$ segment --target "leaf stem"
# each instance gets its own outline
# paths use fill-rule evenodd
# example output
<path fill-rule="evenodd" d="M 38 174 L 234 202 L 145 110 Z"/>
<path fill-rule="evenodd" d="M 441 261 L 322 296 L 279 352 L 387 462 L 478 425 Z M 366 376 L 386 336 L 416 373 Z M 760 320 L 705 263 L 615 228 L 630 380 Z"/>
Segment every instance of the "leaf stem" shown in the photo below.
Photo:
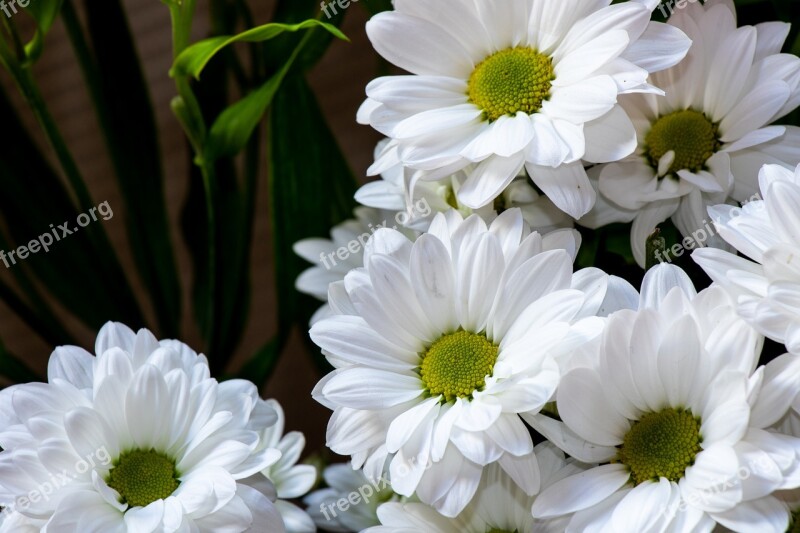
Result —
<path fill-rule="evenodd" d="M 194 163 L 200 168 L 203 181 L 206 203 L 208 230 L 208 289 L 209 300 L 205 306 L 207 331 L 204 332 L 209 357 L 213 356 L 216 339 L 216 305 L 218 300 L 217 267 L 217 235 L 215 199 L 217 195 L 217 183 L 214 162 L 204 157 L 207 128 L 199 103 L 188 78 L 181 76 L 176 76 L 175 80 L 179 101 L 172 104 L 195 153 Z M 184 0 L 181 4 L 170 4 L 173 34 L 173 59 L 189 46 L 192 23 L 195 11 L 195 0 Z"/>

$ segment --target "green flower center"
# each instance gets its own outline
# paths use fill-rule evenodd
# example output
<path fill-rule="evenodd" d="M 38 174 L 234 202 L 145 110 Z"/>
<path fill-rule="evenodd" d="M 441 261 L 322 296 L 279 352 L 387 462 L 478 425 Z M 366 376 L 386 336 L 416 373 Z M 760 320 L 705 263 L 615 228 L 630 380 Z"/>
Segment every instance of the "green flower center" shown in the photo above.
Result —
<path fill-rule="evenodd" d="M 454 333 L 447 334 L 434 342 L 423 356 L 420 371 L 421 379 L 432 396 L 444 395 L 446 401 L 453 401 L 456 397 L 469 398 L 476 390 L 480 390 L 485 384 L 486 376 L 491 375 L 498 356 L 499 348 L 487 339 L 485 335 L 460 330 Z"/>
<path fill-rule="evenodd" d="M 520 111 L 530 114 L 538 113 L 542 104 L 550 95 L 551 83 L 555 78 L 554 67 L 550 58 L 530 48 L 519 47 L 506 49 L 495 53 L 477 65 L 468 82 L 468 95 L 471 102 L 483 110 L 487 119 L 492 122 L 504 115 L 514 116 Z"/>
<path fill-rule="evenodd" d="M 122 454 L 110 472 L 107 484 L 114 489 L 121 495 L 123 502 L 133 507 L 144 507 L 157 500 L 164 499 L 173 494 L 180 484 L 176 468 L 175 462 L 164 455 L 152 450 L 148 451 L 136 450 Z"/>
<path fill-rule="evenodd" d="M 493 528 L 493 529 L 490 530 L 485 533 L 517 533 L 518 530 L 510 531 L 509 530 Z"/>
<path fill-rule="evenodd" d="M 656 413 L 648 413 L 635 422 L 624 438 L 623 443 L 618 453 L 618 459 L 630 469 L 632 481 L 637 485 L 649 480 L 657 480 L 662 477 L 676 482 L 683 478 L 686 469 L 691 466 L 701 449 L 700 420 L 692 415 L 690 410 L 668 408 Z"/>
<path fill-rule="evenodd" d="M 650 164 L 654 169 L 658 169 L 658 165 L 661 158 L 670 151 L 675 151 L 675 158 L 668 172 L 674 172 L 684 169 L 694 172 L 698 172 L 704 168 L 706 161 L 720 149 L 721 145 L 719 137 L 718 125 L 714 124 L 702 113 L 691 109 L 681 110 L 661 117 L 654 123 L 645 137 L 645 152 Z"/>

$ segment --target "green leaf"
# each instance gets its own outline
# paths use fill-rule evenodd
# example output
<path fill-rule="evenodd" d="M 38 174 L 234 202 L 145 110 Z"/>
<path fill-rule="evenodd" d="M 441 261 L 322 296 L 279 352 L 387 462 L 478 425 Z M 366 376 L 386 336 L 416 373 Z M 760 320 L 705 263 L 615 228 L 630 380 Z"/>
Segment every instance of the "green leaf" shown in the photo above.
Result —
<path fill-rule="evenodd" d="M 294 75 L 287 78 L 276 96 L 270 113 L 269 130 L 269 177 L 276 280 L 279 310 L 279 333 L 287 335 L 295 323 L 307 332 L 310 315 L 320 306 L 320 302 L 298 293 L 294 287 L 297 276 L 310 265 L 295 255 L 292 248 L 295 242 L 305 238 L 329 235 L 332 226 L 352 216 L 356 183 L 332 133 L 327 125 L 315 96 L 302 75 Z M 323 356 L 316 351 L 316 361 L 321 369 L 328 367 Z"/>
<path fill-rule="evenodd" d="M 273 99 L 281 84 L 301 51 L 313 35 L 313 31 L 307 33 L 278 73 L 274 75 L 258 89 L 223 111 L 211 127 L 207 141 L 204 156 L 207 160 L 212 161 L 222 157 L 230 157 L 241 151 L 247 143 Z M 334 27 L 325 24 L 326 29 Z"/>
<path fill-rule="evenodd" d="M 62 7 L 63 0 L 29 0 L 30 3 L 25 8 L 28 13 L 32 16 L 36 23 L 36 30 L 33 39 L 26 46 L 26 53 L 29 64 L 37 61 L 43 51 L 44 39 L 54 23 Z"/>
<path fill-rule="evenodd" d="M 92 234 L 102 236 L 104 220 L 100 217 L 76 233 L 76 218 L 79 213 L 62 182 L 29 136 L 4 92 L 0 89 L 0 116 L 4 116 L 4 127 L 0 129 L 0 220 L 4 222 L 14 246 L 25 245 L 40 236 L 44 238 L 55 230 L 60 239 L 54 241 L 46 253 L 43 249 L 14 264 L 10 264 L 10 268 L 26 268 L 36 275 L 39 282 L 67 309 L 92 329 L 99 329 L 107 320 L 118 320 L 134 325 L 145 325 L 137 303 L 111 248 L 103 239 L 94 238 Z M 71 234 L 64 235 L 57 227 L 65 223 Z"/>
<path fill-rule="evenodd" d="M 204 156 L 208 161 L 213 161 L 221 157 L 229 157 L 238 153 L 243 149 L 265 113 L 291 65 L 287 62 L 283 69 L 255 91 L 223 111 L 211 127 L 206 145 Z"/>
<path fill-rule="evenodd" d="M 179 76 L 194 76 L 197 80 L 210 59 L 216 55 L 219 51 L 231 44 L 238 42 L 262 42 L 273 38 L 285 32 L 294 32 L 305 29 L 321 27 L 340 39 L 349 40 L 337 27 L 314 19 L 295 24 L 271 23 L 257 27 L 234 36 L 222 36 L 210 38 L 199 42 L 185 49 L 176 59 L 170 74 L 174 77 Z"/>
<path fill-rule="evenodd" d="M 36 309 L 26 303 L 4 281 L 0 280 L 0 298 L 25 324 L 39 335 L 44 341 L 53 346 L 69 344 L 76 345 L 77 343 L 74 339 L 57 320 L 53 312 L 31 283 L 23 269 L 14 269 L 18 280 L 22 278 L 21 284 L 25 285 L 24 289 L 36 301 Z"/>
<path fill-rule="evenodd" d="M 181 313 L 181 293 L 170 235 L 164 188 L 160 148 L 155 118 L 147 86 L 124 11 L 119 0 L 85 1 L 91 51 L 71 1 L 66 0 L 63 18 L 81 66 L 109 152 L 129 217 L 126 224 L 131 250 L 139 273 L 152 299 L 162 337 L 178 336 Z"/>
<path fill-rule="evenodd" d="M 324 15 L 320 10 L 320 0 L 279 0 L 275 10 L 273 20 L 284 23 L 295 23 L 310 18 L 317 17 L 321 19 Z M 299 38 L 297 34 L 285 34 L 263 44 L 268 72 L 277 71 L 283 64 L 279 61 L 289 54 L 298 46 Z M 296 62 L 295 69 L 306 71 L 318 63 L 329 47 L 334 36 L 327 32 L 316 32 L 311 40 L 305 45 Z M 328 23 L 338 27 L 343 23 L 347 10 L 339 9 L 335 15 L 325 18 Z"/>
<path fill-rule="evenodd" d="M 251 278 L 250 265 L 254 212 L 261 147 L 260 130 L 256 129 L 245 149 L 243 180 L 237 174 L 237 166 L 231 158 L 220 158 L 214 162 L 216 189 L 211 198 L 207 198 L 204 183 L 199 167 L 192 165 L 189 192 L 181 217 L 181 230 L 191 255 L 194 270 L 192 292 L 194 316 L 207 343 L 206 352 L 214 375 L 221 375 L 240 340 L 242 332 L 248 320 L 251 295 Z M 231 69 L 228 62 L 215 60 L 209 64 L 204 82 L 196 85 L 195 94 L 204 118 L 218 116 L 225 104 Z M 209 254 L 208 213 L 208 201 L 212 202 L 216 219 L 226 221 L 216 226 L 213 258 Z M 212 260 L 214 273 L 213 290 L 209 272 Z M 214 318 L 208 312 L 209 306 L 213 306 Z"/>

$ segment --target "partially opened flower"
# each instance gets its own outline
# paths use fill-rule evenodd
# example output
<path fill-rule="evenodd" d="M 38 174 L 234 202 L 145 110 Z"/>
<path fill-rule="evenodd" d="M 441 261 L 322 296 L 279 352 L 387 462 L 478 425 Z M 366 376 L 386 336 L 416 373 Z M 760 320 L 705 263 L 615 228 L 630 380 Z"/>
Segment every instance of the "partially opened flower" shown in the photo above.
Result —
<path fill-rule="evenodd" d="M 368 529 L 364 533 L 403 533 L 414 531 L 429 533 L 468 533 L 513 532 L 562 533 L 569 519 L 561 517 L 545 520 L 533 519 L 530 510 L 535 497 L 527 494 L 518 487 L 501 468 L 494 465 L 487 468 L 476 495 L 469 508 L 455 518 L 448 518 L 441 515 L 432 508 L 422 503 L 386 503 L 377 510 L 382 525 Z M 566 459 L 563 453 L 550 443 L 541 443 L 534 448 L 539 464 L 542 486 L 546 487 L 566 477 L 583 471 L 586 467 L 572 459 Z"/>
<path fill-rule="evenodd" d="M 266 400 L 267 405 L 274 410 L 277 415 L 277 421 L 264 432 L 262 446 L 278 450 L 281 454 L 280 458 L 261 472 L 273 485 L 278 499 L 274 502 L 283 519 L 287 533 L 314 533 L 316 528 L 312 518 L 303 510 L 287 500 L 300 498 L 306 495 L 316 483 L 317 473 L 315 466 L 304 464 L 297 464 L 305 446 L 305 436 L 296 430 L 284 434 L 285 422 L 285 417 L 283 408 L 275 399 Z"/>
<path fill-rule="evenodd" d="M 790 410 L 800 375 L 800 359 L 786 354 L 765 368 L 755 369 L 762 339 L 736 315 L 727 293 L 715 286 L 696 295 L 687 276 L 675 266 L 661 264 L 649 271 L 644 281 L 640 311 L 620 311 L 609 318 L 596 366 L 571 369 L 563 378 L 557 394 L 558 412 L 565 426 L 554 441 L 578 457 L 585 456 L 604 464 L 556 483 L 540 494 L 532 506 L 534 516 L 545 518 L 573 514 L 567 531 L 684 532 L 711 531 L 718 523 L 736 532 L 784 532 L 789 524 L 789 510 L 771 493 L 800 486 L 800 439 L 776 433 L 770 427 Z"/>
<path fill-rule="evenodd" d="M 402 498 L 393 492 L 386 474 L 377 479 L 369 479 L 362 470 L 356 470 L 349 464 L 332 464 L 324 470 L 323 477 L 327 487 L 313 492 L 304 499 L 309 514 L 320 529 L 337 533 L 356 533 L 373 526 L 380 524 L 376 511 L 380 505 L 392 501 L 398 501 Z"/>
<path fill-rule="evenodd" d="M 367 24 L 367 32 L 378 53 L 411 75 L 382 77 L 370 83 L 358 119 L 392 139 L 376 165 L 385 167 L 384 158 L 401 161 L 404 166 L 421 171 L 412 181 L 441 179 L 475 163 L 458 194 L 460 203 L 475 209 L 491 203 L 525 167 L 535 184 L 561 209 L 577 219 L 593 207 L 595 196 L 580 161 L 611 162 L 631 154 L 635 146 L 635 131 L 625 111 L 617 105 L 618 95 L 633 92 L 660 92 L 646 82 L 649 73 L 675 65 L 686 53 L 690 41 L 676 28 L 649 21 L 656 0 L 632 1 L 610 6 L 610 0 L 529 0 L 507 1 L 442 0 L 396 0 L 395 11 L 378 14 Z"/>
<path fill-rule="evenodd" d="M 750 260 L 722 250 L 708 249 L 695 250 L 692 257 L 712 279 L 727 289 L 737 301 L 737 309 L 741 316 L 765 335 L 786 345 L 790 352 L 800 354 L 800 305 L 796 296 L 800 290 L 800 195 L 800 166 L 793 172 L 777 165 L 767 165 L 762 168 L 759 175 L 760 188 L 764 199 L 751 202 L 740 208 L 723 205 L 715 206 L 709 210 L 721 237 Z"/>
<path fill-rule="evenodd" d="M 389 167 L 380 172 L 381 179 L 364 185 L 357 191 L 355 199 L 364 205 L 382 210 L 409 211 L 413 216 L 408 216 L 406 226 L 419 231 L 426 231 L 436 214 L 454 208 L 466 217 L 474 213 L 489 223 L 502 211 L 512 208 L 519 208 L 526 223 L 534 230 L 544 233 L 558 229 L 573 227 L 574 220 L 556 207 L 548 197 L 537 192 L 523 172 L 509 184 L 503 192 L 491 203 L 477 209 L 472 209 L 461 202 L 458 193 L 472 172 L 474 165 L 469 165 L 446 178 L 435 181 L 418 181 L 411 194 L 406 185 L 407 172 L 399 161 L 385 159 L 381 162 Z M 380 157 L 388 142 L 384 140 L 376 147 L 376 158 Z"/>
<path fill-rule="evenodd" d="M 632 119 L 637 131 L 638 143 L 635 153 L 621 162 L 598 166 L 589 172 L 601 194 L 594 211 L 579 223 L 594 228 L 613 222 L 632 222 L 631 243 L 636 260 L 644 266 L 646 238 L 657 225 L 670 218 L 685 237 L 691 236 L 699 244 L 722 245 L 720 240 L 709 236 L 706 228 L 706 207 L 716 204 L 747 201 L 756 193 L 756 173 L 764 163 L 778 163 L 793 167 L 800 159 L 800 127 L 769 125 L 800 105 L 800 58 L 780 52 L 789 30 L 789 24 L 775 22 L 737 28 L 733 0 L 713 0 L 705 3 L 695 2 L 676 12 L 669 20 L 669 24 L 684 31 L 694 41 L 689 54 L 679 65 L 652 75 L 652 82 L 666 91 L 666 96 L 646 95 L 627 95 L 620 98 L 620 105 Z"/>
<path fill-rule="evenodd" d="M 538 489 L 539 477 L 530 435 L 517 414 L 540 409 L 551 397 L 559 381 L 558 358 L 597 333 L 602 322 L 597 318 L 575 325 L 581 317 L 597 314 L 608 292 L 607 276 L 594 269 L 573 277 L 572 260 L 577 250 L 576 233 L 566 229 L 543 236 L 530 232 L 516 208 L 503 213 L 489 226 L 475 214 L 465 220 L 455 211 L 437 215 L 429 231 L 413 243 L 394 230 L 379 230 L 368 243 L 363 268 L 349 272 L 343 283 L 331 284 L 330 304 L 339 314 L 315 323 L 310 335 L 336 369 L 315 387 L 314 397 L 335 411 L 328 426 L 328 446 L 337 453 L 351 456 L 356 468 L 366 465 L 369 477 L 377 479 L 389 454 L 392 490 L 403 496 L 415 495 L 449 517 L 463 511 L 478 486 L 484 466 L 496 462 L 530 495 Z"/>
<path fill-rule="evenodd" d="M 48 382 L 19 385 L 0 391 L 0 501 L 12 503 L 12 511 L 46 523 L 42 531 L 79 531 L 88 533 L 174 531 L 220 532 L 284 531 L 282 519 L 266 493 L 244 482 L 281 458 L 279 450 L 261 445 L 265 430 L 277 421 L 275 411 L 259 398 L 255 385 L 238 379 L 219 383 L 210 377 L 207 359 L 177 341 L 157 341 L 147 329 L 135 334 L 125 326 L 109 323 L 100 331 L 96 344 L 96 357 L 78 347 L 58 347 L 49 361 Z"/>
<path fill-rule="evenodd" d="M 324 302 L 327 300 L 328 288 L 332 282 L 341 281 L 349 271 L 363 265 L 364 248 L 371 235 L 381 228 L 387 227 L 399 230 L 413 239 L 418 233 L 399 224 L 396 219 L 398 211 L 375 209 L 361 206 L 354 210 L 355 219 L 350 219 L 332 228 L 330 234 L 330 239 L 322 238 L 310 238 L 301 240 L 294 244 L 293 249 L 296 254 L 314 265 L 302 272 L 296 281 L 296 290 L 312 296 Z M 328 306 L 323 304 L 311 319 L 311 324 L 330 313 Z"/>

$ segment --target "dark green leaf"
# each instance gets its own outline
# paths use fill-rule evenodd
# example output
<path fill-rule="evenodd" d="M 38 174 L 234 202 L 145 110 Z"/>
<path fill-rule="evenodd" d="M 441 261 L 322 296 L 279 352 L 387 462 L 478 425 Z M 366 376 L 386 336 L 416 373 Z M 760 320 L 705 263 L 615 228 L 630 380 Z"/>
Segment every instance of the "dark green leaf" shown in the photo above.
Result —
<path fill-rule="evenodd" d="M 313 30 L 305 35 L 281 69 L 259 88 L 238 102 L 229 107 L 222 112 L 211 128 L 206 144 L 204 156 L 207 160 L 212 161 L 222 157 L 230 157 L 241 151 L 247 143 L 273 99 L 287 73 L 303 48 L 308 42 L 313 34 Z M 329 25 L 325 25 L 326 29 L 333 28 Z"/>
<path fill-rule="evenodd" d="M 299 294 L 294 288 L 295 278 L 310 265 L 294 254 L 292 247 L 300 239 L 328 235 L 332 226 L 351 216 L 354 205 L 355 180 L 325 120 L 314 95 L 304 78 L 298 75 L 287 78 L 277 95 L 270 113 L 269 159 L 270 167 L 269 172 L 274 251 L 279 310 L 279 331 L 286 336 L 294 323 L 307 330 L 309 317 L 321 303 Z M 327 365 L 320 355 L 316 361 L 322 369 Z"/>
<path fill-rule="evenodd" d="M 214 166 L 217 189 L 208 200 L 199 167 L 192 165 L 189 194 L 181 218 L 182 231 L 191 254 L 194 268 L 192 296 L 195 317 L 207 344 L 206 352 L 214 375 L 220 375 L 224 370 L 239 341 L 248 317 L 251 294 L 250 253 L 252 245 L 253 218 L 260 147 L 260 131 L 256 129 L 247 146 L 245 153 L 245 180 L 239 180 L 233 160 L 229 158 L 216 159 Z M 196 84 L 195 93 L 205 119 L 218 115 L 225 104 L 230 70 L 229 62 L 214 60 L 207 66 L 208 74 L 203 83 Z M 215 256 L 209 257 L 208 215 L 207 203 L 210 199 L 217 218 L 226 222 L 216 225 Z M 212 259 L 214 263 L 214 290 L 212 295 L 209 272 Z M 214 320 L 209 320 L 209 305 L 214 307 Z"/>
<path fill-rule="evenodd" d="M 150 291 L 162 336 L 173 337 L 178 335 L 181 312 L 181 295 L 169 229 L 157 128 L 149 94 L 125 14 L 118 0 L 84 1 L 93 53 L 92 55 L 71 2 L 67 0 L 64 7 L 64 20 L 84 74 L 109 151 L 128 214 L 126 227 L 134 259 L 145 286 Z"/>
<path fill-rule="evenodd" d="M 29 268 L 60 303 L 92 329 L 99 329 L 107 320 L 120 320 L 135 326 L 145 325 L 138 306 L 111 248 L 106 246 L 107 241 L 96 236 L 104 236 L 101 217 L 76 233 L 76 218 L 80 213 L 73 203 L 63 184 L 30 138 L 4 92 L 0 89 L 0 116 L 4 116 L 4 127 L 0 129 L 0 216 L 5 222 L 14 246 L 27 245 L 31 240 L 57 232 L 47 253 L 42 250 L 9 267 L 14 268 Z M 71 234 L 65 235 L 56 227 L 65 223 Z"/>

